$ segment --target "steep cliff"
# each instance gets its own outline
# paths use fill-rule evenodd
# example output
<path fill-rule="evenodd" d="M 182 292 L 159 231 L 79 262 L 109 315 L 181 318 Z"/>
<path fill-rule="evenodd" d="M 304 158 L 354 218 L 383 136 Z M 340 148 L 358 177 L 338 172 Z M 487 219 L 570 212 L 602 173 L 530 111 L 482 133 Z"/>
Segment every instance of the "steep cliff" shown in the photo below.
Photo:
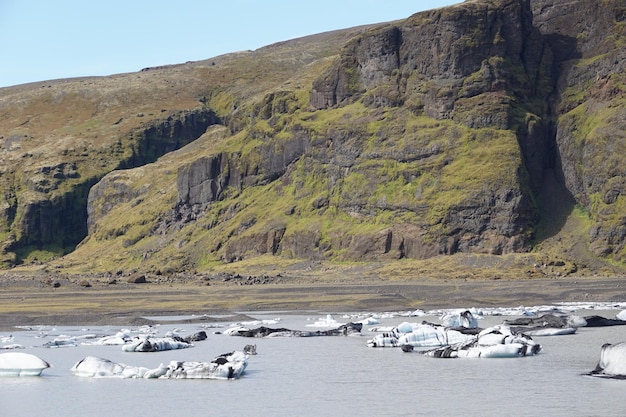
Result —
<path fill-rule="evenodd" d="M 129 269 L 160 270 L 204 270 L 216 265 L 270 255 L 275 260 L 383 261 L 427 258 L 458 253 L 501 255 L 527 252 L 560 229 L 575 207 L 586 217 L 581 234 L 597 255 L 622 261 L 626 233 L 623 208 L 624 86 L 624 7 L 620 1 L 476 0 L 421 13 L 400 21 L 318 35 L 205 61 L 93 81 L 105 86 L 131 82 L 142 94 L 159 85 L 158 94 L 142 97 L 108 87 L 96 101 L 110 104 L 70 126 L 82 135 L 60 148 L 34 176 L 19 162 L 3 172 L 6 207 L 3 212 L 6 256 L 16 252 L 16 260 L 32 260 L 34 252 L 56 242 L 43 236 L 63 236 L 65 247 L 82 241 L 74 252 L 53 263 L 58 268 L 78 268 L 83 271 Z M 12 122 L 1 126 L 7 149 L 41 131 L 26 127 L 35 120 L 47 127 L 60 115 L 33 106 L 44 101 L 41 91 L 23 86 L 20 91 L 4 91 L 5 97 L 21 96 L 29 109 L 17 111 L 5 100 L 4 108 L 12 108 Z M 41 208 L 56 195 L 73 196 L 74 207 L 85 207 L 88 220 L 60 198 L 58 211 L 26 209 L 24 183 L 39 193 L 33 200 Z M 70 227 L 45 220 L 38 226 L 30 219 L 46 217 L 72 216 L 76 224 Z M 101 168 L 94 170 L 94 155 L 99 155 Z M 67 125 L 60 123 L 54 132 L 67 132 Z M 65 157 L 80 150 L 83 159 Z M 134 106 L 118 107 L 126 99 Z M 164 107 L 170 97 L 176 105 Z"/>
<path fill-rule="evenodd" d="M 532 1 L 536 25 L 554 52 L 556 59 L 555 75 L 556 88 L 551 100 L 553 111 L 553 133 L 559 158 L 559 167 L 566 185 L 576 202 L 588 212 L 590 222 L 588 236 L 591 248 L 597 255 L 608 256 L 620 261 L 626 260 L 626 187 L 626 170 L 623 159 L 626 150 L 626 3 L 618 1 L 578 2 L 561 0 L 547 1 Z"/>

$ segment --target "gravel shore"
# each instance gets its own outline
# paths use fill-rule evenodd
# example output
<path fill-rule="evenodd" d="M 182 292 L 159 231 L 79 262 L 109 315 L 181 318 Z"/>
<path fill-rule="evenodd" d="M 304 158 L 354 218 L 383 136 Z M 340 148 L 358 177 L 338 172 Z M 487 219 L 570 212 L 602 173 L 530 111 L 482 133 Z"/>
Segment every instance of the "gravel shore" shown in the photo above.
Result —
<path fill-rule="evenodd" d="M 253 282 L 245 278 L 219 281 L 192 280 L 184 283 L 168 282 L 123 283 L 94 285 L 66 284 L 56 287 L 40 280 L 3 280 L 0 289 L 0 330 L 5 331 L 16 326 L 50 325 L 138 325 L 156 322 L 151 317 L 170 315 L 205 315 L 217 320 L 243 319 L 258 311 L 288 311 L 329 313 L 371 311 L 402 311 L 419 309 L 546 305 L 562 302 L 626 302 L 626 279 L 617 277 L 570 277 L 503 280 L 499 279 L 425 279 L 402 280 L 347 279 L 343 278 L 324 282 L 308 283 L 301 280 L 271 279 Z"/>

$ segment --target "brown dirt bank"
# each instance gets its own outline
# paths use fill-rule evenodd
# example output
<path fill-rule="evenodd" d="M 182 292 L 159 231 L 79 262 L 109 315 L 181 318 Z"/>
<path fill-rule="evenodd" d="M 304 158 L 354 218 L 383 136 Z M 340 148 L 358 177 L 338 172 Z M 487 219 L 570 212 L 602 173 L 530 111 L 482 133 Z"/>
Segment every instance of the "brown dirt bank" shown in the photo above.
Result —
<path fill-rule="evenodd" d="M 367 277 L 306 282 L 302 280 L 293 280 L 270 278 L 261 281 L 240 277 L 239 279 L 222 281 L 190 280 L 183 282 L 163 282 L 100 284 L 95 281 L 90 287 L 68 282 L 56 288 L 38 279 L 22 280 L 2 279 L 0 287 L 0 331 L 19 325 L 96 325 L 100 324 L 137 325 L 154 322 L 144 317 L 168 315 L 206 314 L 216 320 L 238 320 L 248 317 L 241 313 L 256 311 L 314 311 L 318 312 L 385 311 L 483 306 L 497 306 L 540 305 L 561 302 L 602 302 L 626 300 L 626 279 L 622 277 L 571 277 L 516 279 L 438 279 L 386 280 Z"/>

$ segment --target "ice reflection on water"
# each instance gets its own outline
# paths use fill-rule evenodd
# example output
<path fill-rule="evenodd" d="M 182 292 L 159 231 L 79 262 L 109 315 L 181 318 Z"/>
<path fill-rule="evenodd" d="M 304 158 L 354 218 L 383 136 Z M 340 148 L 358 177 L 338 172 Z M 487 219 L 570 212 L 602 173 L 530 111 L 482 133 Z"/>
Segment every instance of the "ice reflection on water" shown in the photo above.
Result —
<path fill-rule="evenodd" d="M 361 337 L 325 337 L 249 339 L 212 333 L 226 328 L 207 328 L 208 339 L 190 349 L 153 353 L 126 353 L 118 346 L 84 346 L 50 349 L 43 348 L 43 343 L 60 334 L 74 335 L 87 334 L 111 335 L 121 329 L 114 327 L 92 327 L 88 329 L 80 326 L 46 329 L 48 337 L 38 338 L 39 329 L 13 332 L 14 342 L 28 347 L 22 351 L 35 354 L 53 365 L 39 378 L 0 378 L 0 416 L 30 416 L 44 412 L 51 416 L 107 416 L 134 413 L 145 415 L 183 415 L 346 416 L 350 415 L 497 416 L 507 415 L 524 416 L 542 415 L 559 416 L 623 415 L 625 404 L 623 398 L 626 381 L 596 379 L 581 375 L 595 368 L 602 344 L 626 341 L 626 326 L 598 328 L 582 328 L 574 335 L 536 338 L 543 347 L 543 353 L 537 356 L 517 359 L 435 359 L 393 348 L 368 348 L 365 341 L 373 335 L 365 327 Z M 207 361 L 222 353 L 242 348 L 249 343 L 256 343 L 258 355 L 251 357 L 244 378 L 235 381 L 87 379 L 70 376 L 69 368 L 88 354 L 135 366 L 155 367 L 172 360 Z M 279 323 L 267 327 L 283 327 L 299 330 L 311 330 L 306 326 L 324 315 L 271 314 L 252 314 L 259 319 L 282 318 Z M 174 329 L 183 329 L 183 337 L 201 330 L 201 324 L 178 325 L 165 323 L 158 327 L 160 336 Z M 391 326 L 404 321 L 419 322 L 426 320 L 437 322 L 437 317 L 383 318 L 380 325 Z M 482 328 L 501 323 L 504 317 L 489 317 L 478 323 Z M 591 312 L 613 318 L 616 311 Z M 345 321 L 338 313 L 335 318 Z"/>

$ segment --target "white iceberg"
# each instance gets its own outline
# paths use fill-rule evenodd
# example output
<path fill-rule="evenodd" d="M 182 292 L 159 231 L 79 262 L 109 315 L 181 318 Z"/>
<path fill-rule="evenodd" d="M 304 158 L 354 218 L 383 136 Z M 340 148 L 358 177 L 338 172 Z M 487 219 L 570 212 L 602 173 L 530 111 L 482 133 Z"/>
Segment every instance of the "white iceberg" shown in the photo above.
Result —
<path fill-rule="evenodd" d="M 134 337 L 129 343 L 122 346 L 122 350 L 126 352 L 156 352 L 161 351 L 181 349 L 192 347 L 194 345 L 177 337 L 165 337 L 159 338 L 146 336 Z"/>
<path fill-rule="evenodd" d="M 312 324 L 307 324 L 306 327 L 338 327 L 345 323 L 342 323 L 338 322 L 331 314 L 327 314 L 326 318 L 322 318 L 317 320 Z"/>
<path fill-rule="evenodd" d="M 51 341 L 44 343 L 43 347 L 48 348 L 72 347 L 76 347 L 77 343 L 76 338 L 69 336 L 61 335 Z"/>
<path fill-rule="evenodd" d="M 442 346 L 465 341 L 473 337 L 457 330 L 446 328 L 442 326 L 426 323 L 419 324 L 413 323 L 414 324 L 403 322 L 388 332 L 384 332 L 367 341 L 367 347 L 397 347 L 405 345 L 409 345 L 413 347 L 429 347 Z"/>
<path fill-rule="evenodd" d="M 468 310 L 462 310 L 460 311 L 452 312 L 444 314 L 441 318 L 442 324 L 446 327 L 451 327 L 478 328 L 478 321 L 474 315 Z"/>
<path fill-rule="evenodd" d="M 113 362 L 109 360 L 93 356 L 88 356 L 75 364 L 70 370 L 73 375 L 81 377 L 103 378 L 107 377 L 130 378 L 142 378 L 147 371 L 148 373 L 148 368 L 142 367 L 135 367 Z"/>
<path fill-rule="evenodd" d="M 182 362 L 172 361 L 160 378 L 177 379 L 219 379 L 223 380 L 230 379 L 237 379 L 242 375 L 248 364 L 248 356 L 240 351 L 235 351 L 230 353 L 219 356 L 211 362 Z"/>
<path fill-rule="evenodd" d="M 129 342 L 132 338 L 130 330 L 126 329 L 122 329 L 114 335 L 103 336 L 94 342 L 93 344 L 98 345 L 103 345 L 107 346 L 116 345 L 123 345 Z"/>
<path fill-rule="evenodd" d="M 589 375 L 597 376 L 621 379 L 626 379 L 626 342 L 622 342 L 615 344 L 604 344 L 601 349 L 600 359 L 595 369 Z"/>
<path fill-rule="evenodd" d="M 166 366 L 162 364 L 158 367 L 153 369 L 142 367 L 136 367 L 114 362 L 109 360 L 93 356 L 89 356 L 76 363 L 70 370 L 73 375 L 81 377 L 102 378 L 142 378 L 151 379 L 155 378 L 166 379 L 237 379 L 242 375 L 248 364 L 248 355 L 240 351 L 236 351 L 220 355 L 210 362 L 186 361 L 172 361 Z"/>
<path fill-rule="evenodd" d="M 540 337 L 545 336 L 552 336 L 569 335 L 577 333 L 577 328 L 573 327 L 568 327 L 566 328 L 554 328 L 536 329 L 532 329 L 526 330 L 523 332 L 529 336 L 536 336 Z"/>
<path fill-rule="evenodd" d="M 0 349 L 5 350 L 22 349 L 26 348 L 23 345 L 19 344 L 10 344 L 0 347 Z"/>
<path fill-rule="evenodd" d="M 0 354 L 0 376 L 40 376 L 43 370 L 50 367 L 48 363 L 42 359 L 34 355 L 20 352 L 9 352 Z"/>
<path fill-rule="evenodd" d="M 472 335 L 465 334 L 459 331 L 438 326 L 434 326 L 426 324 L 422 324 L 411 332 L 403 334 L 398 340 L 399 345 L 410 345 L 414 347 L 429 347 L 442 346 L 451 344 L 464 342 L 472 338 Z"/>
<path fill-rule="evenodd" d="M 537 355 L 541 350 L 541 345 L 535 343 L 531 337 L 524 334 L 512 332 L 508 326 L 504 325 L 498 325 L 484 330 L 466 341 L 426 351 L 422 353 L 428 356 L 440 358 L 511 358 Z M 402 345 L 403 351 L 412 351 L 412 347 Z"/>

